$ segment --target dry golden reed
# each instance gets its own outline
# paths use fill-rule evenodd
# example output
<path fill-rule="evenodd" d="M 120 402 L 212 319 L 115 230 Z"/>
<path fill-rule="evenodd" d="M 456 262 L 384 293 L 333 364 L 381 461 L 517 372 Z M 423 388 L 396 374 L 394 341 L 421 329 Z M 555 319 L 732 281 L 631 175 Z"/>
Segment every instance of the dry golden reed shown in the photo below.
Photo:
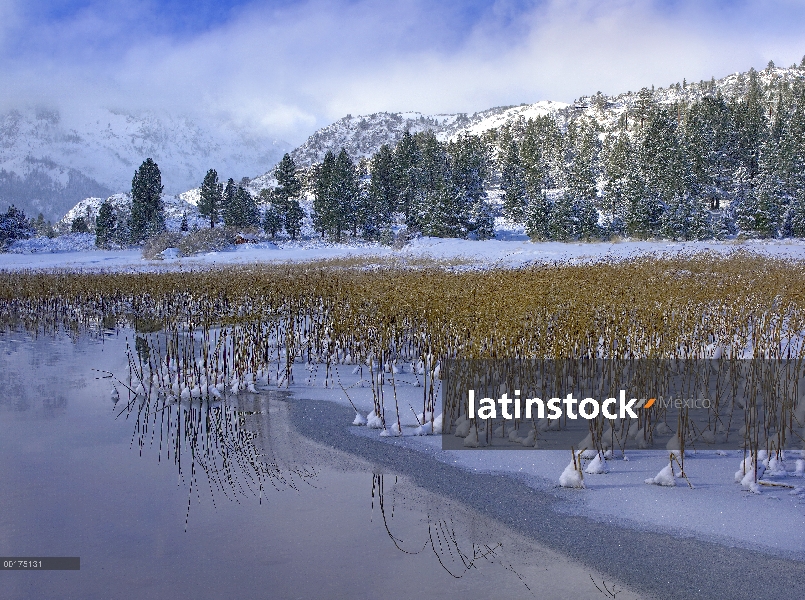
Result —
<path fill-rule="evenodd" d="M 164 363 L 172 363 L 179 387 L 237 379 L 238 384 L 275 366 L 275 383 L 291 383 L 295 362 L 322 365 L 328 381 L 334 363 L 364 364 L 371 375 L 377 414 L 383 413 L 387 365 L 402 361 L 419 361 L 424 366 L 423 413 L 433 415 L 438 366 L 443 359 L 712 358 L 715 347 L 728 359 L 751 347 L 755 358 L 802 360 L 804 350 L 801 337 L 805 329 L 805 262 L 737 252 L 727 256 L 708 253 L 675 257 L 646 257 L 579 264 L 568 263 L 542 264 L 520 269 L 468 269 L 457 263 L 446 269 L 428 261 L 405 265 L 380 261 L 368 267 L 353 260 L 210 268 L 192 272 L 83 273 L 0 272 L 0 324 L 40 332 L 98 330 L 118 324 L 131 324 L 144 336 L 163 329 L 165 339 L 146 342 L 160 355 L 147 370 L 152 374 Z M 784 405 L 775 419 L 791 419 Z M 774 432 L 766 426 L 765 440 Z"/>

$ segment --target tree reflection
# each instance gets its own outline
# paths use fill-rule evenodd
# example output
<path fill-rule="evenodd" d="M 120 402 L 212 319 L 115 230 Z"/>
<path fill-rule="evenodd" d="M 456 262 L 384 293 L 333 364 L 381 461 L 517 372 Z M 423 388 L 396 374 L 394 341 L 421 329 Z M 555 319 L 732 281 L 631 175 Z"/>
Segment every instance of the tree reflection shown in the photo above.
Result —
<path fill-rule="evenodd" d="M 493 544 L 477 541 L 478 534 L 471 530 L 463 531 L 469 523 L 458 521 L 449 516 L 439 518 L 438 514 L 447 511 L 450 507 L 427 507 L 426 516 L 427 535 L 423 535 L 420 543 L 407 544 L 395 530 L 394 518 L 406 500 L 395 475 L 393 483 L 386 490 L 386 477 L 382 474 L 373 474 L 372 485 L 372 510 L 374 514 L 376 502 L 386 532 L 397 549 L 406 554 L 419 554 L 430 548 L 443 569 L 454 578 L 459 579 L 472 570 L 484 564 L 497 564 L 517 577 L 530 593 L 531 589 L 521 575 L 508 563 L 502 557 L 502 541 Z M 389 495 L 391 503 L 389 508 Z"/>

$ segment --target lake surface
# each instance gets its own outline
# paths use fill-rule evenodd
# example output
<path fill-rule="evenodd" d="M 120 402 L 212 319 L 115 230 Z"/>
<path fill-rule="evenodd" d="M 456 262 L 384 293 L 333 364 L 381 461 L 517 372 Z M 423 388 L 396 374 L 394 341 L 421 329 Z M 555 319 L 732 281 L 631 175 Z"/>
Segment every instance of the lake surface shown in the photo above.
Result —
<path fill-rule="evenodd" d="M 124 385 L 129 375 L 127 343 L 134 347 L 131 331 L 92 338 L 29 337 L 22 334 L 0 334 L 0 556 L 79 556 L 80 571 L 0 571 L 0 597 L 5 598 L 457 598 L 601 598 L 602 577 L 466 507 L 415 486 L 405 477 L 382 471 L 369 462 L 313 442 L 297 433 L 288 417 L 289 408 L 281 393 L 243 394 L 218 405 L 130 401 Z M 121 394 L 115 404 L 110 394 L 114 383 Z M 617 599 L 635 597 L 623 590 Z"/>

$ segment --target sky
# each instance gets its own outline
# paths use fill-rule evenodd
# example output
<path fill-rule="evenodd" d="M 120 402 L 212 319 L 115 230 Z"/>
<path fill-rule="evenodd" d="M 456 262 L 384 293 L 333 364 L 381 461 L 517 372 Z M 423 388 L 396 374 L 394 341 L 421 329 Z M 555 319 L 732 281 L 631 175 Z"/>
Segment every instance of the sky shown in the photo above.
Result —
<path fill-rule="evenodd" d="M 568 101 L 599 91 L 614 94 L 647 86 L 721 77 L 750 67 L 763 68 L 772 59 L 779 67 L 799 63 L 805 53 L 805 1 L 633 0 L 477 0 L 436 2 L 423 0 L 194 0 L 0 0 L 0 110 L 37 104 L 76 114 L 96 106 L 118 110 L 159 110 L 179 114 L 210 116 L 266 131 L 295 146 L 318 128 L 344 116 L 386 111 L 419 111 L 427 114 L 477 111 L 496 106 L 553 100 Z"/>

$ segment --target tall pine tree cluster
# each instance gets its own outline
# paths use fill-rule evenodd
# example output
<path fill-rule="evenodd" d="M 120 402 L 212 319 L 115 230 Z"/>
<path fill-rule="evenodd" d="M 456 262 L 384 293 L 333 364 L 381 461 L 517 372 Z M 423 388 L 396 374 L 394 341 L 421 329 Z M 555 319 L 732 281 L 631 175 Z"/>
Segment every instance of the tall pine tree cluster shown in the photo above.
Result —
<path fill-rule="evenodd" d="M 384 144 L 372 158 L 355 164 L 343 147 L 338 154 L 327 152 L 322 163 L 313 168 L 313 227 L 321 235 L 340 242 L 345 235 L 371 240 L 387 238 L 395 222 L 403 222 L 410 231 L 440 237 L 473 237 L 486 240 L 494 235 L 494 216 L 488 201 L 486 188 L 493 166 L 489 142 L 477 136 L 464 136 L 452 142 L 440 142 L 430 131 L 411 135 L 407 131 L 394 149 Z"/>
<path fill-rule="evenodd" d="M 291 156 L 286 153 L 274 171 L 279 185 L 274 189 L 263 189 L 257 199 L 245 186 L 245 180 L 238 184 L 231 178 L 224 184 L 219 181 L 216 169 L 210 169 L 205 176 L 200 189 L 198 208 L 199 212 L 209 223 L 211 228 L 222 221 L 224 226 L 242 229 L 261 227 L 273 238 L 284 229 L 292 239 L 296 238 L 301 230 L 304 212 L 299 203 L 302 187 L 297 175 L 297 169 Z"/>
<path fill-rule="evenodd" d="M 802 78 L 792 84 L 770 78 L 765 85 L 752 69 L 740 83 L 742 88 L 734 97 L 726 98 L 709 85 L 709 92 L 692 101 L 669 104 L 655 101 L 655 91 L 644 88 L 614 127 L 605 128 L 593 119 L 580 117 L 561 127 L 552 116 L 511 123 L 496 131 L 495 149 L 502 199 L 502 212 L 510 221 L 524 223 L 532 239 L 584 239 L 622 235 L 687 240 L 724 237 L 740 233 L 752 237 L 805 236 L 805 85 Z"/>

